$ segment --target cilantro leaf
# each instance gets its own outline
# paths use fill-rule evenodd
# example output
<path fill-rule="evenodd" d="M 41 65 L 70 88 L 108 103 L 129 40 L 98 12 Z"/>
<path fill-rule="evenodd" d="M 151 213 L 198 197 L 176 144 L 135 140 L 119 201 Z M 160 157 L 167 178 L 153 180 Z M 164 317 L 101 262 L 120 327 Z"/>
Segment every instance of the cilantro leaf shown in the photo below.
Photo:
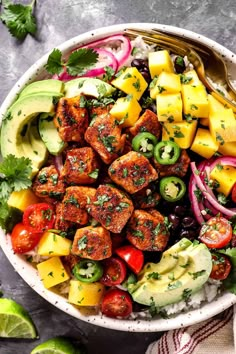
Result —
<path fill-rule="evenodd" d="M 18 158 L 11 154 L 10 154 L 4 158 L 4 159 L 0 164 L 0 199 L 7 200 L 9 196 L 12 191 L 17 191 L 31 187 L 32 182 L 29 176 L 32 170 L 31 163 L 30 159 L 24 157 Z"/>
<path fill-rule="evenodd" d="M 63 69 L 62 54 L 60 50 L 58 49 L 54 49 L 50 55 L 49 55 L 47 63 L 45 67 L 48 72 L 53 75 L 54 74 L 59 74 L 61 73 Z"/>
<path fill-rule="evenodd" d="M 72 53 L 69 57 L 66 65 L 69 75 L 74 76 L 83 74 L 86 70 L 90 68 L 95 64 L 96 64 L 98 57 L 98 53 L 92 49 L 86 48 L 80 48 Z"/>
<path fill-rule="evenodd" d="M 20 40 L 24 39 L 28 33 L 35 34 L 37 30 L 36 20 L 34 14 L 33 16 L 33 11 L 35 0 L 34 0 L 28 5 L 16 4 L 12 4 L 9 2 L 5 2 L 3 5 L 3 11 L 0 17 L 1 20 L 7 27 L 12 36 L 13 36 Z"/>

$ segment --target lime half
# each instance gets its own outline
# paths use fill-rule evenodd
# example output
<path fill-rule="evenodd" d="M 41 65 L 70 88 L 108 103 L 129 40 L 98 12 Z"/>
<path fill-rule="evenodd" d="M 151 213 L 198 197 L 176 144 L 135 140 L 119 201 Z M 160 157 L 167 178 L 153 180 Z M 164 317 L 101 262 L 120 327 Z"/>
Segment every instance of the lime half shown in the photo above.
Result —
<path fill-rule="evenodd" d="M 37 336 L 36 330 L 32 320 L 27 311 L 20 305 L 14 301 L 10 299 L 4 298 L 0 298 L 0 337 L 9 338 L 25 338 L 29 339 L 36 338 Z"/>
<path fill-rule="evenodd" d="M 68 339 L 60 337 L 55 337 L 44 342 L 39 345 L 32 350 L 31 354 L 82 354 L 82 351 L 81 351 L 74 346 Z"/>

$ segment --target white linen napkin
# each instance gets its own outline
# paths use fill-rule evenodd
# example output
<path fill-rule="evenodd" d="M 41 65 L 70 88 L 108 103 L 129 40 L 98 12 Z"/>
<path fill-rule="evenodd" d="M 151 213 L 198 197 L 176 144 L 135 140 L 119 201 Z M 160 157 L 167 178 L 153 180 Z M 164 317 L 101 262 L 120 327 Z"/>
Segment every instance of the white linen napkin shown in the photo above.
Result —
<path fill-rule="evenodd" d="M 159 340 L 150 344 L 145 354 L 221 354 L 236 354 L 236 304 L 234 307 L 232 307 L 220 314 L 210 319 L 195 325 L 166 332 Z"/>

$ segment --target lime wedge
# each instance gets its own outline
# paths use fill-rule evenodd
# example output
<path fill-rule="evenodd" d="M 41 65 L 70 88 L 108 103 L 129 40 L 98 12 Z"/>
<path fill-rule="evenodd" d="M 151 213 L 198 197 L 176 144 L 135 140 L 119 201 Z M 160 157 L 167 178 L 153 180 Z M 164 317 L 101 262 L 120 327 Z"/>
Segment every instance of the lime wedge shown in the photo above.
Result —
<path fill-rule="evenodd" d="M 68 339 L 60 337 L 56 337 L 51 339 L 50 339 L 42 343 L 36 347 L 31 351 L 31 354 L 82 354 L 81 350 L 76 348 Z"/>
<path fill-rule="evenodd" d="M 29 339 L 36 338 L 37 336 L 36 330 L 32 320 L 29 315 L 27 311 L 20 305 L 14 301 L 10 299 L 6 298 L 0 298 L 0 337 L 9 338 L 25 338 Z"/>

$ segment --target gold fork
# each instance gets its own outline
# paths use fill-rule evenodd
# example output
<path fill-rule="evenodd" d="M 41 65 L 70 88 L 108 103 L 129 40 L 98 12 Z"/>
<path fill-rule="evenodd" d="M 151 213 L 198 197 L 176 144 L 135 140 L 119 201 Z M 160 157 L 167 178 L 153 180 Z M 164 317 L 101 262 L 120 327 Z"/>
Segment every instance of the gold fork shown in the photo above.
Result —
<path fill-rule="evenodd" d="M 209 47 L 203 44 L 188 38 L 183 38 L 177 35 L 167 34 L 157 30 L 148 30 L 126 29 L 125 33 L 129 38 L 133 39 L 140 35 L 147 44 L 156 44 L 160 47 L 171 51 L 172 53 L 183 56 L 187 56 L 188 60 L 194 67 L 200 79 L 211 94 L 226 106 L 233 109 L 234 113 L 236 113 L 236 92 L 230 82 L 228 77 L 228 73 L 226 64 L 222 59 L 219 54 L 214 51 Z M 227 96 L 222 94 L 222 92 L 214 85 L 218 85 L 221 87 L 227 92 Z"/>

